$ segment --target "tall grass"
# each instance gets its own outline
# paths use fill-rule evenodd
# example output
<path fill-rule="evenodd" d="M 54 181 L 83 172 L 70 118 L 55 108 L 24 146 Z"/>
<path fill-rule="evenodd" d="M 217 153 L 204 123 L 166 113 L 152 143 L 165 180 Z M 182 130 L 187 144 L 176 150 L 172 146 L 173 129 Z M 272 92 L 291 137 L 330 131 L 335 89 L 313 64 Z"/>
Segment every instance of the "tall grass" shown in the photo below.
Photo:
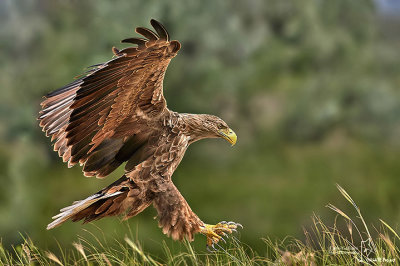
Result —
<path fill-rule="evenodd" d="M 353 218 L 332 204 L 326 206 L 339 214 L 330 226 L 315 214 L 312 218 L 313 227 L 304 229 L 305 241 L 288 237 L 281 241 L 264 238 L 265 248 L 265 254 L 257 254 L 247 245 L 241 242 L 235 236 L 231 236 L 227 244 L 219 245 L 217 251 L 195 250 L 189 242 L 185 241 L 182 250 L 177 254 L 171 251 L 167 244 L 163 243 L 164 257 L 160 258 L 146 252 L 132 236 L 127 236 L 122 240 L 115 239 L 113 243 L 108 243 L 94 234 L 90 240 L 80 237 L 73 243 L 71 248 L 65 249 L 60 246 L 58 251 L 53 252 L 37 248 L 31 239 L 25 238 L 23 244 L 6 249 L 0 241 L 0 264 L 5 265 L 141 265 L 261 265 L 265 264 L 290 265 L 399 265 L 399 244 L 400 238 L 394 229 L 381 219 L 378 228 L 372 226 L 373 230 L 367 226 L 360 209 L 348 193 L 341 187 L 337 185 L 338 190 L 343 196 L 356 210 L 357 216 Z"/>

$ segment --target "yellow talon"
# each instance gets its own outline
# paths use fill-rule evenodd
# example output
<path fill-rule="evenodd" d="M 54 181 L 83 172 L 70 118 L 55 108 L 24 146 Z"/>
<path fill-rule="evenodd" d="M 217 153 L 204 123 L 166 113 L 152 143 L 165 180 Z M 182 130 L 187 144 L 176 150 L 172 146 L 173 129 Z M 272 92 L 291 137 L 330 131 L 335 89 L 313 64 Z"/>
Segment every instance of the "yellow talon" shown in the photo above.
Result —
<path fill-rule="evenodd" d="M 237 223 L 223 221 L 215 225 L 205 224 L 201 227 L 200 233 L 204 234 L 207 238 L 207 247 L 211 246 L 212 247 L 214 248 L 214 244 L 216 244 L 221 240 L 225 241 L 223 237 L 224 236 L 228 234 L 232 234 L 232 232 L 236 232 L 238 227 L 243 227 L 242 225 Z"/>

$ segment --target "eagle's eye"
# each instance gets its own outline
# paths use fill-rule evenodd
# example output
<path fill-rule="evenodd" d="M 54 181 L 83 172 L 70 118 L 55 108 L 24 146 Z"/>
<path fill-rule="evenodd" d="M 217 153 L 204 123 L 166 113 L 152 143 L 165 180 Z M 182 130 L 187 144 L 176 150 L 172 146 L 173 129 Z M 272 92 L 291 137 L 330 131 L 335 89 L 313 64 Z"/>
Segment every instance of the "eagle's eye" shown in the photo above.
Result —
<path fill-rule="evenodd" d="M 217 127 L 219 130 L 222 129 L 226 129 L 227 128 L 223 123 L 219 123 L 217 126 Z"/>

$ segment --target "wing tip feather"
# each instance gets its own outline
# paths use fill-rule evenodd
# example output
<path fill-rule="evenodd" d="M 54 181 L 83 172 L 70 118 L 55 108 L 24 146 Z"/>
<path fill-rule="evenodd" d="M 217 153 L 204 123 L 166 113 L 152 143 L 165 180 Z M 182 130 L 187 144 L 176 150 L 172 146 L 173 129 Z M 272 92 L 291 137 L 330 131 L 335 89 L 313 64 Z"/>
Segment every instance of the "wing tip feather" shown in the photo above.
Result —
<path fill-rule="evenodd" d="M 154 19 L 151 19 L 150 22 L 152 26 L 155 30 L 157 32 L 155 32 L 150 29 L 143 27 L 138 27 L 135 29 L 136 33 L 137 33 L 145 37 L 147 39 L 137 37 L 129 38 L 121 40 L 121 43 L 128 43 L 137 44 L 139 48 L 141 47 L 145 47 L 147 42 L 152 41 L 163 40 L 168 42 L 170 41 L 170 37 L 168 32 L 164 26 L 158 21 Z"/>
<path fill-rule="evenodd" d="M 140 34 L 145 37 L 151 41 L 157 41 L 159 38 L 156 33 L 149 29 L 144 27 L 136 27 L 135 32 L 136 30 L 136 33 Z"/>
<path fill-rule="evenodd" d="M 163 25 L 163 24 L 156 20 L 152 18 L 150 21 L 151 24 L 158 34 L 160 38 L 166 40 L 166 41 L 170 41 L 169 33 Z"/>
<path fill-rule="evenodd" d="M 136 44 L 140 47 L 145 45 L 148 40 L 141 38 L 133 37 L 135 38 L 129 38 L 121 40 L 121 43 L 129 43 Z"/>

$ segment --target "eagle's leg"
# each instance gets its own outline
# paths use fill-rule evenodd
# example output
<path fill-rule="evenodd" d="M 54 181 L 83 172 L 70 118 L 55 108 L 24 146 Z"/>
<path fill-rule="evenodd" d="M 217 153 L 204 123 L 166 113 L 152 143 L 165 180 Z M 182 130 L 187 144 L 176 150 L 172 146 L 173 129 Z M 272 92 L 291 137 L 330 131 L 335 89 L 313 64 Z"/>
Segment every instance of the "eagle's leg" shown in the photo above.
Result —
<path fill-rule="evenodd" d="M 164 233 L 170 236 L 175 240 L 182 240 L 186 237 L 189 241 L 193 240 L 195 234 L 200 233 L 206 236 L 207 240 L 207 246 L 212 247 L 225 237 L 236 231 L 238 227 L 243 227 L 240 224 L 232 222 L 223 221 L 215 225 L 206 224 L 200 220 L 200 219 L 191 209 L 186 201 L 171 181 L 159 182 L 158 187 L 163 189 L 156 193 L 153 203 L 158 212 L 159 218 L 159 225 L 162 229 Z"/>
<path fill-rule="evenodd" d="M 222 221 L 222 222 L 219 223 L 215 225 L 205 224 L 201 227 L 200 233 L 206 236 L 207 238 L 207 247 L 214 247 L 214 244 L 216 244 L 221 240 L 225 241 L 223 237 L 233 233 L 234 232 L 236 232 L 238 227 L 244 228 L 243 227 L 240 223 Z"/>

